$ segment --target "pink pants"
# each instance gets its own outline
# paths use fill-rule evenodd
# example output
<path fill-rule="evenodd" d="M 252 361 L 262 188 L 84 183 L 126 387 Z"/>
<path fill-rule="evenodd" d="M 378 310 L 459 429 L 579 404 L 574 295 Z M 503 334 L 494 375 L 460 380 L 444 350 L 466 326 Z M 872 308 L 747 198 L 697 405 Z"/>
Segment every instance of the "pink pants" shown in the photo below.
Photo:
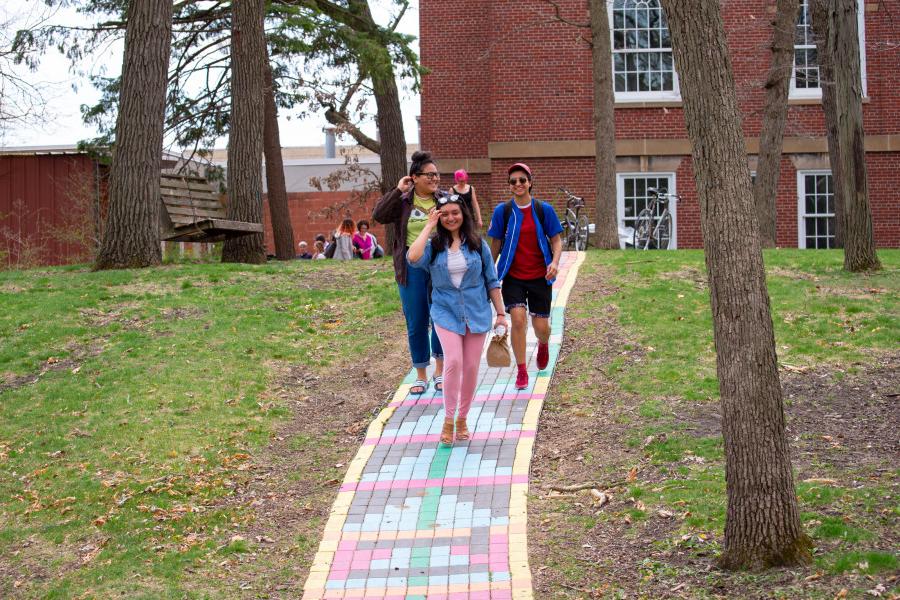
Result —
<path fill-rule="evenodd" d="M 467 330 L 466 335 L 460 335 L 436 325 L 434 327 L 438 335 L 444 353 L 443 388 L 445 415 L 448 420 L 454 419 L 458 405 L 459 410 L 458 419 L 465 419 L 469 411 L 477 387 L 480 359 L 487 333 L 473 333 Z"/>

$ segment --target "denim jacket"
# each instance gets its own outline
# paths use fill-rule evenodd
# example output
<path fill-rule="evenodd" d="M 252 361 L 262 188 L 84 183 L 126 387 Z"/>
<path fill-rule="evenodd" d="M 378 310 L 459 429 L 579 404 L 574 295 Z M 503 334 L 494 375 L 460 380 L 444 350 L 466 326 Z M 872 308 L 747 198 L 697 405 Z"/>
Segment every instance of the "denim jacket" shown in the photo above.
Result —
<path fill-rule="evenodd" d="M 488 297 L 488 291 L 501 286 L 487 241 L 482 240 L 481 253 L 470 250 L 467 244 L 460 245 L 466 260 L 467 268 L 459 289 L 452 284 L 448 268 L 448 251 L 441 251 L 432 262 L 432 243 L 426 243 L 423 255 L 418 261 L 408 263 L 413 267 L 427 270 L 431 273 L 432 291 L 431 317 L 435 324 L 461 335 L 465 335 L 467 326 L 472 333 L 487 333 L 493 326 L 491 304 Z"/>

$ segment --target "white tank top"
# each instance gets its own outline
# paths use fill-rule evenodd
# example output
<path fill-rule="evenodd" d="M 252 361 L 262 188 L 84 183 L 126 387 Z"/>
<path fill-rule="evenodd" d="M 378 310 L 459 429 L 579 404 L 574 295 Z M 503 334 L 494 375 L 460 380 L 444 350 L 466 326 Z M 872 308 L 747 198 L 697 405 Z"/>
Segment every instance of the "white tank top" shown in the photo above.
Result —
<path fill-rule="evenodd" d="M 448 251 L 448 269 L 452 284 L 457 288 L 459 288 L 461 284 L 467 268 L 466 259 L 461 250 L 453 251 Z"/>

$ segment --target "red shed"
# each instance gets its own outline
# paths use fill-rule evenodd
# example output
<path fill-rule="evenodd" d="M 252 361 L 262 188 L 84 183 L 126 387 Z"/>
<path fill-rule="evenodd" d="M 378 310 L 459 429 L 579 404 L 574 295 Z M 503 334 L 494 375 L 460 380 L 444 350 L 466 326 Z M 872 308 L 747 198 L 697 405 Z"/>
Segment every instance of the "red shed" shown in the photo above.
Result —
<path fill-rule="evenodd" d="M 106 167 L 84 152 L 72 146 L 44 146 L 0 149 L 0 263 L 25 267 L 40 265 L 57 265 L 90 260 L 98 237 L 97 218 L 105 191 Z"/>

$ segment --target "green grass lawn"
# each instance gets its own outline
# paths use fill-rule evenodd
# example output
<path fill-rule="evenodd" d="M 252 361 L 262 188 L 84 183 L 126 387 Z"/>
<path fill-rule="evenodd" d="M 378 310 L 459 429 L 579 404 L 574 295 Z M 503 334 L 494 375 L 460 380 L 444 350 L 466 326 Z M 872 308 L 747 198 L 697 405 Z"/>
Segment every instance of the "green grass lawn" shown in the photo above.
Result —
<path fill-rule="evenodd" d="M 680 523 L 671 538 L 653 540 L 653 547 L 670 553 L 694 552 L 703 557 L 716 556 L 724 529 L 725 513 L 724 453 L 721 435 L 705 433 L 694 419 L 719 408 L 710 305 L 702 251 L 654 252 L 612 252 L 590 251 L 583 273 L 607 272 L 606 283 L 614 289 L 611 295 L 582 296 L 579 303 L 570 306 L 567 319 L 576 320 L 606 313 L 612 308 L 625 341 L 604 367 L 606 376 L 635 399 L 633 405 L 613 400 L 612 419 L 623 433 L 631 452 L 640 456 L 641 473 L 621 496 L 626 501 L 598 513 L 598 518 L 640 524 L 656 517 L 657 510 L 669 511 Z M 779 363 L 789 373 L 825 373 L 824 377 L 837 379 L 856 374 L 879 362 L 877 357 L 896 356 L 900 330 L 900 251 L 880 250 L 884 270 L 869 275 L 843 272 L 841 251 L 776 250 L 764 253 Z M 812 572 L 832 576 L 887 575 L 898 572 L 895 523 L 900 512 L 895 499 L 899 470 L 876 460 L 873 464 L 844 464 L 839 451 L 815 456 L 813 463 L 818 478 L 835 480 L 796 482 L 805 528 L 818 547 Z M 597 410 L 596 390 L 583 383 L 595 361 L 576 345 L 566 359 L 578 374 L 554 383 L 566 409 L 590 415 Z M 602 456 L 588 456 L 589 448 L 584 451 L 585 463 L 597 464 L 596 481 L 613 481 L 637 462 L 612 464 Z M 777 589 L 778 583 L 748 575 L 744 583 L 771 588 L 772 597 L 818 597 L 817 592 Z M 687 572 L 660 563 L 644 580 L 669 577 L 674 587 Z M 715 594 L 717 576 L 709 575 L 707 591 L 694 589 L 697 598 Z M 862 579 L 854 593 L 861 594 L 875 584 Z M 863 423 L 868 416 L 863 412 L 847 416 Z M 641 528 L 631 531 L 640 540 Z M 879 537 L 893 529 L 894 535 Z"/>
<path fill-rule="evenodd" d="M 229 541 L 227 531 L 252 517 L 251 510 L 222 502 L 250 475 L 247 467 L 278 425 L 292 416 L 291 409 L 269 391 L 276 368 L 301 364 L 316 372 L 367 356 L 375 339 L 360 333 L 399 334 L 383 330 L 387 316 L 396 324 L 399 303 L 388 260 L 372 263 L 295 262 L 265 265 L 179 264 L 149 270 L 94 273 L 79 267 L 0 272 L 0 597 L 202 597 L 209 594 L 191 573 L 196 564 L 214 565 L 249 549 L 246 540 Z M 635 447 L 648 435 L 668 434 L 645 448 L 653 464 L 672 473 L 672 483 L 645 487 L 638 480 L 630 491 L 648 506 L 629 509 L 629 518 L 640 522 L 654 506 L 676 506 L 692 515 L 684 522 L 685 531 L 720 531 L 724 505 L 720 439 L 687 435 L 671 413 L 670 398 L 710 403 L 718 397 L 702 252 L 681 251 L 668 253 L 590 252 L 585 269 L 609 269 L 618 292 L 570 307 L 570 319 L 585 317 L 614 303 L 629 340 L 624 344 L 642 354 L 642 362 L 618 360 L 606 367 L 619 386 L 644 398 L 631 422 L 621 417 Z M 840 253 L 783 250 L 766 254 L 780 362 L 800 368 L 823 364 L 848 364 L 893 348 L 900 334 L 898 303 L 900 251 L 881 251 L 884 272 L 865 276 L 843 274 Z M 866 507 L 876 487 L 853 489 L 800 484 L 805 521 L 817 539 L 846 540 L 845 552 L 819 557 L 822 570 L 865 569 L 877 572 L 896 567 L 896 557 L 877 552 L 865 523 L 835 521 L 823 508 L 837 501 Z M 572 397 L 593 393 L 576 382 L 560 391 Z M 698 461 L 682 465 L 685 456 L 696 456 Z M 601 465 L 605 457 L 585 455 Z"/>
<path fill-rule="evenodd" d="M 884 250 L 878 252 L 885 269 L 870 275 L 852 274 L 842 271 L 842 251 L 773 250 L 764 252 L 778 356 L 780 363 L 798 367 L 827 363 L 851 363 L 864 358 L 869 351 L 895 349 L 900 332 L 900 251 Z M 650 258 L 638 253 L 613 252 L 592 254 L 600 263 L 611 268 L 620 291 L 610 300 L 620 309 L 621 322 L 646 352 L 647 360 L 639 370 L 632 369 L 622 373 L 621 382 L 625 388 L 651 397 L 660 393 L 692 399 L 718 398 L 709 296 L 705 273 L 704 255 L 701 251 L 655 252 Z"/>
<path fill-rule="evenodd" d="M 138 271 L 90 272 L 82 267 L 0 272 L 0 558 L 17 571 L 38 574 L 30 581 L 6 581 L 0 568 L 0 596 L 74 597 L 88 590 L 94 597 L 182 596 L 184 571 L 198 559 L 241 551 L 240 547 L 217 547 L 212 531 L 247 516 L 238 510 L 218 507 L 246 474 L 246 465 L 289 410 L 266 392 L 274 365 L 291 363 L 319 369 L 366 354 L 374 338 L 352 334 L 373 329 L 400 308 L 389 262 L 345 263 L 297 261 L 263 266 L 187 264 Z"/>

